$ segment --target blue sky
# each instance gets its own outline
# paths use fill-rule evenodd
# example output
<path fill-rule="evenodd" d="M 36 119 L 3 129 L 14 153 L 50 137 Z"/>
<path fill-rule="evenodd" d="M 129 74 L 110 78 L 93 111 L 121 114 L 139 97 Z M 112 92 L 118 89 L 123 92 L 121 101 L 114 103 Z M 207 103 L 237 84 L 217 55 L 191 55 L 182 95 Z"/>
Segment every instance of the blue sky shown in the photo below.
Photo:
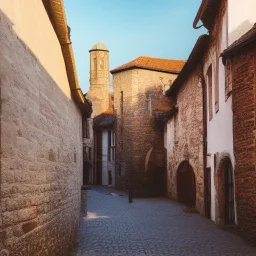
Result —
<path fill-rule="evenodd" d="M 89 88 L 89 51 L 92 46 L 99 41 L 103 42 L 108 48 L 110 52 L 110 67 L 111 69 L 130 61 L 140 56 L 148 56 L 164 58 L 181 59 L 187 59 L 199 35 L 206 32 L 203 28 L 196 30 L 192 28 L 192 23 L 202 0 L 74 0 L 65 0 L 65 4 L 68 23 L 71 28 L 71 35 L 80 85 L 85 93 Z"/>

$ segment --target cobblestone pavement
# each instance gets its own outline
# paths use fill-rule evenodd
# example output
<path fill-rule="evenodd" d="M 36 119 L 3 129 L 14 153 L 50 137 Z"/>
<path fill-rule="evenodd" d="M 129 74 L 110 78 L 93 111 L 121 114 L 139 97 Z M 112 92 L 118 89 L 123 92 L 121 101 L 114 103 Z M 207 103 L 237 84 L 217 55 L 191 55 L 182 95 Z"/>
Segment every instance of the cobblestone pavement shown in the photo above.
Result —
<path fill-rule="evenodd" d="M 250 247 L 238 236 L 227 231 L 222 230 L 211 221 L 197 214 L 183 213 L 183 207 L 166 199 L 135 199 L 133 204 L 128 203 L 127 195 L 122 196 L 114 196 L 110 194 L 113 190 L 106 188 L 94 188 L 88 192 L 88 217 L 81 218 L 81 227 L 79 241 L 78 256 L 168 256 L 256 256 L 256 248 Z"/>

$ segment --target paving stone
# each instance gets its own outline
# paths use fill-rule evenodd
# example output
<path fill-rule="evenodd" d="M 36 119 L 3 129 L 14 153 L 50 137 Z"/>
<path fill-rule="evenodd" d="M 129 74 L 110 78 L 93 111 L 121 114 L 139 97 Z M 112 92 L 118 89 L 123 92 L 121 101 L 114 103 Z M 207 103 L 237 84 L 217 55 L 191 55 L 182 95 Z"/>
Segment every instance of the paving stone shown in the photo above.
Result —
<path fill-rule="evenodd" d="M 256 256 L 256 248 L 251 247 L 244 242 L 240 237 L 232 233 L 222 230 L 211 221 L 197 214 L 184 213 L 182 206 L 167 199 L 161 198 L 134 199 L 134 203 L 129 205 L 127 195 L 116 197 L 111 195 L 112 189 L 94 188 L 88 192 L 88 218 L 81 217 L 81 223 L 79 237 L 79 246 L 77 256 L 168 256 Z"/>

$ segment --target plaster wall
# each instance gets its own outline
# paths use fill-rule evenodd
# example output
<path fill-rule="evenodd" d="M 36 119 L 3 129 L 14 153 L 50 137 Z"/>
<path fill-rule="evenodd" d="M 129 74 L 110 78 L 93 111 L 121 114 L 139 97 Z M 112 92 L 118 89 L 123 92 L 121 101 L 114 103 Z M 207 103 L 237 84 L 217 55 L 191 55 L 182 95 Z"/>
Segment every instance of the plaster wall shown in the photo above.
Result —
<path fill-rule="evenodd" d="M 250 29 L 251 29 L 256 21 L 256 11 L 255 13 L 256 5 L 256 1 L 254 0 L 245 0 L 241 1 L 237 0 L 228 0 L 228 44 L 231 45 L 234 41 L 238 39 Z"/>
<path fill-rule="evenodd" d="M 205 54 L 204 63 L 204 75 L 207 83 L 207 72 L 212 64 L 212 105 L 211 107 L 213 111 L 212 119 L 210 121 L 209 112 L 209 86 L 207 85 L 207 167 L 211 169 L 211 218 L 213 221 L 217 221 L 216 210 L 216 205 L 217 201 L 216 196 L 216 185 L 214 181 L 219 167 L 214 165 L 214 154 L 217 154 L 220 158 L 225 155 L 229 156 L 234 170 L 235 163 L 233 145 L 233 124 L 232 101 L 232 94 L 228 98 L 225 93 L 225 68 L 220 57 L 219 59 L 220 54 L 227 48 L 228 44 L 227 21 L 228 17 L 226 7 L 222 6 L 216 18 L 216 21 L 210 35 L 211 37 L 211 42 L 209 47 Z M 219 86 L 219 92 L 218 109 L 215 105 L 215 100 L 217 96 L 215 93 L 215 85 Z M 222 2 L 224 5 L 225 1 Z"/>

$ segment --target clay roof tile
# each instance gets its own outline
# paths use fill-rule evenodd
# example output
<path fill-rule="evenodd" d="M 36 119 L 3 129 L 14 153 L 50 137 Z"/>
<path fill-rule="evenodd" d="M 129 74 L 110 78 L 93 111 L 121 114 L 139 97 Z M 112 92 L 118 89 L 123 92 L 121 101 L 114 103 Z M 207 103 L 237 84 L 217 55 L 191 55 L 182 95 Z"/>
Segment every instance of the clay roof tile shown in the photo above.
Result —
<path fill-rule="evenodd" d="M 144 56 L 140 56 L 132 61 L 118 67 L 110 71 L 112 74 L 120 72 L 128 69 L 137 68 L 153 70 L 157 71 L 161 71 L 171 73 L 179 73 L 184 65 L 186 61 L 182 60 L 175 60 L 171 59 L 157 58 Z"/>

